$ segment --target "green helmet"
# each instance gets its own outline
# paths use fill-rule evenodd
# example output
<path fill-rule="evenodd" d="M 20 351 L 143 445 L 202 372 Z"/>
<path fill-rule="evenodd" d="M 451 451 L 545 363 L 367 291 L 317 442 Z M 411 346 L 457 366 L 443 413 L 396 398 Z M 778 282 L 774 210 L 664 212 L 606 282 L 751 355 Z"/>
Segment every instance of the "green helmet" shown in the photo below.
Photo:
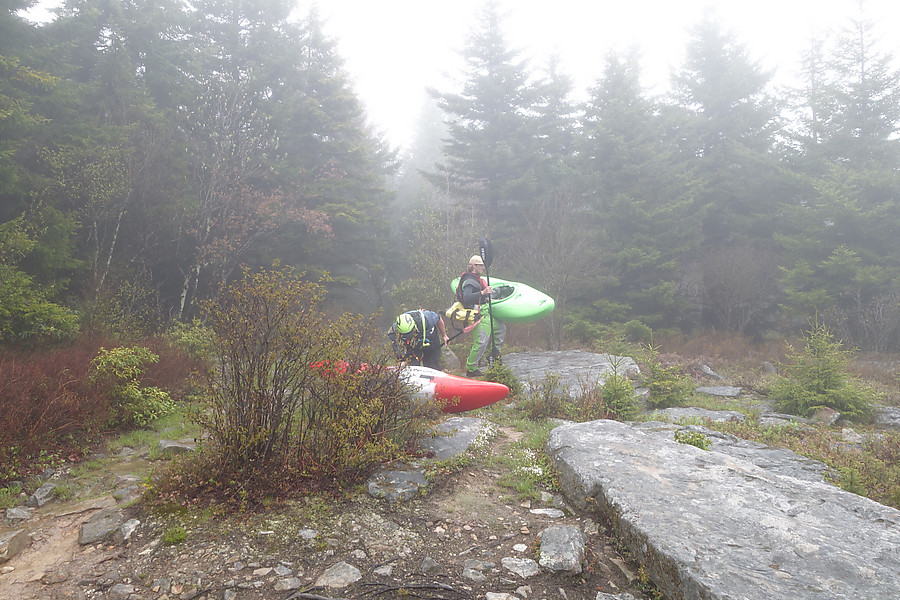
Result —
<path fill-rule="evenodd" d="M 403 335 L 409 334 L 411 332 L 417 327 L 414 319 L 409 313 L 405 313 L 398 316 L 395 322 L 395 328 L 398 334 Z"/>

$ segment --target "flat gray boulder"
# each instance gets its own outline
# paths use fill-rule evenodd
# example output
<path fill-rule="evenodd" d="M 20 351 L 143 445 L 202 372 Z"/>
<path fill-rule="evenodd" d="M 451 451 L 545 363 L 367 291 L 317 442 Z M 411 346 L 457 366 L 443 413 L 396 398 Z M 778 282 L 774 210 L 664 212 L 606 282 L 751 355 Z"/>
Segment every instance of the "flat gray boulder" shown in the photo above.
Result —
<path fill-rule="evenodd" d="M 423 471 L 409 467 L 387 470 L 383 470 L 376 473 L 368 480 L 367 485 L 368 492 L 371 496 L 392 501 L 400 501 L 409 500 L 417 496 L 421 490 L 427 488 L 427 483 Z"/>
<path fill-rule="evenodd" d="M 493 430 L 490 423 L 482 419 L 471 417 L 450 417 L 440 424 L 436 429 L 437 436 L 432 438 L 425 438 L 419 442 L 419 449 L 433 452 L 435 460 L 446 460 L 458 455 L 464 453 L 477 443 L 482 436 L 490 436 Z"/>
<path fill-rule="evenodd" d="M 125 521 L 123 514 L 119 509 L 113 508 L 109 508 L 101 511 L 92 516 L 81 528 L 79 532 L 79 544 L 84 545 L 94 543 L 102 540 L 117 530 Z"/>
<path fill-rule="evenodd" d="M 548 437 L 547 450 L 559 471 L 562 489 L 571 502 L 582 508 L 598 510 L 613 523 L 619 536 L 644 566 L 653 582 L 666 597 L 688 600 L 768 600 L 787 597 L 793 600 L 848 599 L 886 600 L 900 598 L 900 512 L 821 481 L 800 478 L 759 466 L 750 460 L 715 450 L 707 451 L 615 421 L 605 420 L 557 426 Z"/>
<path fill-rule="evenodd" d="M 550 351 L 514 353 L 503 356 L 503 364 L 510 369 L 528 390 L 538 387 L 549 375 L 559 376 L 560 393 L 566 392 L 570 397 L 577 397 L 589 392 L 595 387 L 603 383 L 608 375 L 614 372 L 630 377 L 640 374 L 639 367 L 633 358 L 571 350 L 565 351 Z"/>

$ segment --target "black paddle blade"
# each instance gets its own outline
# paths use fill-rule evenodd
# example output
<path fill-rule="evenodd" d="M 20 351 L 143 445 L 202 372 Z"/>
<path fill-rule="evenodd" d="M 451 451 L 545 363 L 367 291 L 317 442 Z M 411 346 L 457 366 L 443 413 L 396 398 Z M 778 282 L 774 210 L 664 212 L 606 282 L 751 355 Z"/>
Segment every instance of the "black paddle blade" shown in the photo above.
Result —
<path fill-rule="evenodd" d="M 490 266 L 492 262 L 493 258 L 493 251 L 491 241 L 487 238 L 480 238 L 479 241 L 479 253 L 483 261 L 486 268 Z"/>

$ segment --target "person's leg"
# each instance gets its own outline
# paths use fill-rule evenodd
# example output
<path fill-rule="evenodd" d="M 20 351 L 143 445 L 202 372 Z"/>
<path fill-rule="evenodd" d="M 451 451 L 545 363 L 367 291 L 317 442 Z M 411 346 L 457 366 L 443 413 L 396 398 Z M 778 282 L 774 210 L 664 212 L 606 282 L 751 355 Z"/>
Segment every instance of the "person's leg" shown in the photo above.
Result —
<path fill-rule="evenodd" d="M 473 345 L 470 351 L 466 364 L 466 368 L 467 372 L 473 372 L 478 369 L 478 365 L 486 350 L 489 344 L 490 336 L 490 323 L 483 320 L 473 331 Z"/>
<path fill-rule="evenodd" d="M 490 356 L 493 358 L 500 358 L 503 343 L 505 338 L 506 328 L 505 323 L 495 320 L 493 331 L 494 332 L 493 343 Z"/>
<path fill-rule="evenodd" d="M 440 364 L 441 354 L 441 340 L 439 339 L 439 335 L 436 331 L 433 336 L 429 337 L 430 345 L 424 349 L 423 358 L 423 366 L 439 370 L 441 370 Z"/>

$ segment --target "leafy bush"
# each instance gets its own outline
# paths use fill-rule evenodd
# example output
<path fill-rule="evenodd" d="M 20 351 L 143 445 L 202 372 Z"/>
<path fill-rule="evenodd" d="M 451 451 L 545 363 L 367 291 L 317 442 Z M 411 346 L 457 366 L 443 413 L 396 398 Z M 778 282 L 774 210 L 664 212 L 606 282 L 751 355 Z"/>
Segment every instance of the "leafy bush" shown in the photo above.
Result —
<path fill-rule="evenodd" d="M 187 530 L 181 525 L 175 525 L 166 530 L 163 536 L 162 540 L 165 545 L 176 545 L 186 542 L 188 535 Z"/>
<path fill-rule="evenodd" d="M 522 384 L 515 374 L 510 368 L 499 361 L 494 361 L 484 374 L 483 380 L 500 383 L 505 385 L 510 389 L 509 397 L 517 397 L 522 393 L 523 389 Z"/>
<path fill-rule="evenodd" d="M 193 359 L 201 363 L 207 362 L 212 354 L 214 342 L 214 333 L 207 327 L 202 325 L 200 321 L 195 319 L 190 323 L 175 322 L 166 332 L 165 336 L 168 341 L 187 354 Z"/>
<path fill-rule="evenodd" d="M 18 482 L 5 487 L 0 487 L 0 510 L 15 507 L 20 503 L 20 494 L 22 491 L 22 486 Z"/>
<path fill-rule="evenodd" d="M 384 340 L 367 339 L 379 328 L 370 320 L 348 314 L 331 321 L 321 309 L 325 292 L 319 284 L 302 280 L 291 268 L 277 268 L 256 274 L 245 270 L 242 278 L 222 291 L 217 300 L 202 305 L 213 335 L 212 364 L 206 379 L 210 405 L 196 417 L 209 436 L 199 455 L 164 473 L 156 482 L 156 492 L 165 501 L 184 502 L 186 497 L 210 496 L 240 506 L 256 505 L 267 498 L 302 495 L 310 486 L 342 486 L 355 480 L 374 465 L 403 456 L 417 438 L 431 431 L 432 418 L 438 413 L 435 405 L 411 403 L 399 370 L 378 366 L 391 361 Z"/>
<path fill-rule="evenodd" d="M 548 373 L 539 383 L 530 382 L 528 393 L 523 396 L 517 405 L 522 414 L 535 421 L 552 417 L 565 417 L 568 392 L 561 384 L 561 375 L 554 373 Z"/>
<path fill-rule="evenodd" d="M 174 411 L 174 402 L 166 391 L 152 386 L 142 386 L 140 381 L 147 364 L 158 362 L 159 356 L 145 347 L 135 347 L 119 347 L 108 350 L 101 347 L 97 356 L 91 363 L 95 371 L 91 376 L 92 380 L 100 383 L 101 387 L 110 398 L 113 409 L 111 423 L 121 425 L 137 425 L 145 427 L 157 419 Z"/>
<path fill-rule="evenodd" d="M 805 347 L 801 350 L 789 349 L 789 363 L 782 365 L 786 376 L 778 377 L 771 390 L 771 398 L 777 402 L 780 410 L 791 414 L 810 416 L 823 407 L 829 407 L 849 418 L 864 418 L 871 414 L 871 400 L 877 400 L 880 394 L 849 374 L 851 352 L 842 349 L 841 343 L 834 339 L 829 329 L 816 321 L 804 337 Z"/>
<path fill-rule="evenodd" d="M 657 352 L 652 348 L 648 348 L 644 357 L 642 371 L 644 375 L 644 386 L 649 389 L 648 403 L 655 408 L 665 408 L 683 405 L 693 392 L 695 385 L 690 377 L 680 372 L 678 366 L 665 366 L 660 363 Z"/>
<path fill-rule="evenodd" d="M 580 422 L 609 418 L 628 420 L 636 416 L 639 411 L 639 407 L 634 397 L 634 387 L 630 380 L 623 374 L 615 370 L 606 376 L 603 383 L 567 402 L 564 408 L 564 414 L 560 416 Z M 588 387 L 583 385 L 583 390 Z"/>
<path fill-rule="evenodd" d="M 679 443 L 690 445 L 694 446 L 703 450 L 709 451 L 711 446 L 711 441 L 706 435 L 700 432 L 685 430 L 679 430 L 674 433 L 674 440 Z"/>
<path fill-rule="evenodd" d="M 630 341 L 641 343 L 650 343 L 652 339 L 652 329 L 648 326 L 638 320 L 632 320 L 622 324 L 622 333 Z"/>
<path fill-rule="evenodd" d="M 78 317 L 69 309 L 49 301 L 47 292 L 34 283 L 33 279 L 18 267 L 18 262 L 36 246 L 33 236 L 22 216 L 0 224 L 0 342 L 19 344 L 26 343 L 71 340 L 78 331 Z"/>

